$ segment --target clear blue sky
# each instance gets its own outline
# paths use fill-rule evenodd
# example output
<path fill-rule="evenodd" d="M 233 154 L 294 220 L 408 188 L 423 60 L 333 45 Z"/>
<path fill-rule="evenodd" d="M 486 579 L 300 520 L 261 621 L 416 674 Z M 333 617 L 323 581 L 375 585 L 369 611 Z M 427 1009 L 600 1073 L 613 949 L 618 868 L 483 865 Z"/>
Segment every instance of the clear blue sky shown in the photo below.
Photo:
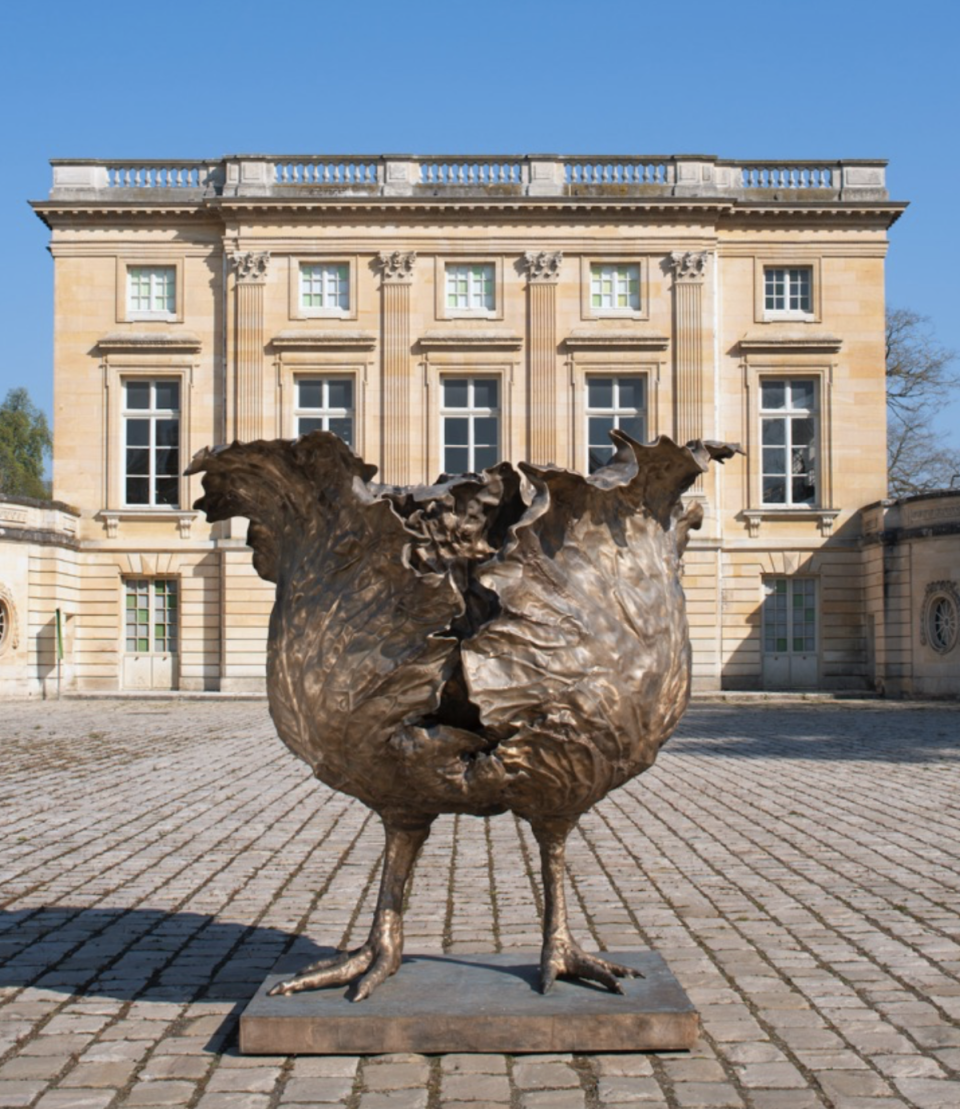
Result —
<path fill-rule="evenodd" d="M 4 351 L 0 391 L 25 384 L 41 407 L 50 412 L 52 270 L 46 230 L 25 203 L 48 195 L 51 157 L 212 158 L 235 152 L 288 153 L 709 153 L 738 158 L 888 158 L 890 195 L 912 205 L 891 232 L 887 301 L 931 315 L 942 343 L 960 349 L 960 200 L 960 4 L 955 0 L 808 0 L 804 2 L 612 0 L 596 4 L 519 0 L 456 4 L 428 0 L 340 2 L 292 0 L 166 1 L 145 6 L 110 0 L 49 0 L 44 4 L 10 3 L 2 16 L 0 211 L 5 256 L 0 275 Z M 960 448 L 960 396 L 940 414 L 940 426 Z"/>

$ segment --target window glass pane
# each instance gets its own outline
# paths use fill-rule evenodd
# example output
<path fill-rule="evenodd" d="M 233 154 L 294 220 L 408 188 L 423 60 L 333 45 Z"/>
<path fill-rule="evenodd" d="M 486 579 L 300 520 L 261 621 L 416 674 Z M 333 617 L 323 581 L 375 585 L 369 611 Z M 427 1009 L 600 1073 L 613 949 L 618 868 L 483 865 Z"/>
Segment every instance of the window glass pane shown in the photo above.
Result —
<path fill-rule="evenodd" d="M 155 386 L 155 408 L 162 410 L 171 410 L 175 411 L 179 409 L 179 382 L 157 382 Z"/>
<path fill-rule="evenodd" d="M 496 409 L 498 405 L 498 387 L 499 383 L 497 378 L 475 378 L 474 383 L 474 407 Z"/>
<path fill-rule="evenodd" d="M 170 447 L 177 446 L 179 442 L 179 419 L 158 419 L 156 422 L 156 445 L 159 447 Z"/>
<path fill-rule="evenodd" d="M 482 446 L 476 448 L 474 454 L 474 469 L 478 471 L 495 466 L 498 460 L 498 451 L 496 446 Z"/>
<path fill-rule="evenodd" d="M 449 377 L 444 379 L 443 386 L 443 403 L 445 407 L 468 407 L 468 378 Z"/>
<path fill-rule="evenodd" d="M 150 382 L 126 382 L 126 407 L 129 409 L 150 409 Z"/>
<path fill-rule="evenodd" d="M 145 477 L 128 477 L 126 481 L 126 504 L 131 505 L 141 504 L 145 505 L 149 503 L 149 480 Z"/>
<path fill-rule="evenodd" d="M 328 384 L 328 404 L 331 409 L 351 409 L 353 405 L 353 388 L 351 380 L 341 379 L 331 379 Z"/>
<path fill-rule="evenodd" d="M 319 381 L 306 381 L 302 380 L 298 382 L 298 406 L 302 408 L 321 408 L 323 405 L 322 390 L 322 383 Z"/>
<path fill-rule="evenodd" d="M 610 417 L 601 417 L 591 416 L 588 420 L 588 445 L 592 448 L 597 446 L 607 448 L 612 455 L 613 447 L 609 438 L 609 432 L 614 426 L 614 419 Z"/>
<path fill-rule="evenodd" d="M 794 504 L 812 504 L 815 499 L 815 488 L 810 478 L 805 476 L 803 477 L 794 477 L 792 480 L 792 498 Z"/>
<path fill-rule="evenodd" d="M 609 409 L 613 407 L 613 380 L 609 378 L 588 377 L 588 407 L 592 409 L 599 408 Z"/>
<path fill-rule="evenodd" d="M 452 446 L 467 445 L 469 441 L 469 418 L 449 418 L 444 419 L 444 439 L 445 445 Z"/>
<path fill-rule="evenodd" d="M 764 503 L 772 504 L 777 503 L 785 503 L 786 499 L 786 483 L 784 478 L 780 478 L 764 476 L 763 481 L 763 499 Z"/>
<path fill-rule="evenodd" d="M 162 477 L 156 481 L 156 504 L 172 507 L 177 507 L 178 503 L 178 487 L 179 483 L 177 478 Z"/>
<path fill-rule="evenodd" d="M 352 447 L 353 443 L 353 421 L 351 417 L 331 417 L 329 420 L 329 430 L 340 437 L 347 445 Z"/>
<path fill-rule="evenodd" d="M 765 380 L 761 386 L 761 404 L 763 409 L 768 410 L 782 409 L 786 407 L 786 385 L 785 381 Z"/>
<path fill-rule="evenodd" d="M 495 449 L 498 445 L 498 419 L 494 417 L 477 417 L 474 422 L 474 442 L 476 446 L 490 446 Z"/>
<path fill-rule="evenodd" d="M 769 475 L 781 475 L 786 473 L 786 456 L 784 450 L 777 448 L 763 448 L 763 473 Z"/>
<path fill-rule="evenodd" d="M 141 446 L 145 447 L 149 446 L 150 438 L 150 421 L 145 419 L 128 419 L 126 422 L 126 441 L 128 446 Z"/>
<path fill-rule="evenodd" d="M 298 435 L 305 435 L 315 431 L 324 430 L 323 425 L 323 419 L 318 417 L 300 417 L 298 421 Z"/>
<path fill-rule="evenodd" d="M 177 448 L 163 448 L 156 451 L 156 471 L 158 475 L 165 476 L 177 476 L 179 473 L 179 452 Z"/>
<path fill-rule="evenodd" d="M 815 421 L 811 418 L 794 418 L 791 422 L 791 436 L 794 446 L 802 446 L 807 447 L 812 446 L 814 440 L 815 430 Z"/>
<path fill-rule="evenodd" d="M 762 420 L 762 441 L 763 445 L 768 446 L 785 445 L 786 441 L 786 420 L 778 418 Z"/>
<path fill-rule="evenodd" d="M 447 447 L 444 451 L 444 460 L 443 467 L 445 471 L 450 474 L 456 474 L 466 472 L 469 464 L 468 452 L 468 448 L 464 447 Z"/>
<path fill-rule="evenodd" d="M 791 403 L 793 408 L 811 410 L 814 408 L 814 382 L 811 380 L 794 380 L 790 383 Z"/>
<path fill-rule="evenodd" d="M 139 448 L 128 448 L 126 454 L 126 471 L 128 475 L 149 475 L 149 450 L 137 447 Z"/>

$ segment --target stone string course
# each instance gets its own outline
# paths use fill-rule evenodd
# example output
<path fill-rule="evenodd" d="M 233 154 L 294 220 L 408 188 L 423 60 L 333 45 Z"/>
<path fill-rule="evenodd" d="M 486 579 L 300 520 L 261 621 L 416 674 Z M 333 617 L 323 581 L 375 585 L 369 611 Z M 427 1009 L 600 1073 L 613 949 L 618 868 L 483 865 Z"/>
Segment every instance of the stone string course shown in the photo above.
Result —
<path fill-rule="evenodd" d="M 654 770 L 600 804 L 570 841 L 573 926 L 588 943 L 605 948 L 656 946 L 702 1011 L 704 1036 L 692 1054 L 557 1056 L 240 1057 L 236 1048 L 237 1015 L 277 958 L 293 949 L 308 958 L 314 942 L 359 942 L 372 912 L 382 846 L 378 825 L 360 805 L 317 784 L 276 739 L 263 704 L 122 701 L 7 704 L 0 727 L 0 1107 L 40 1109 L 290 1109 L 333 1105 L 356 1109 L 595 1109 L 607 1106 L 682 1109 L 957 1109 L 960 1097 L 960 710 L 948 707 L 871 704 L 767 706 L 697 705 Z M 526 827 L 506 816 L 491 820 L 441 818 L 416 870 L 407 918 L 408 949 L 458 953 L 538 945 L 534 843 Z"/>

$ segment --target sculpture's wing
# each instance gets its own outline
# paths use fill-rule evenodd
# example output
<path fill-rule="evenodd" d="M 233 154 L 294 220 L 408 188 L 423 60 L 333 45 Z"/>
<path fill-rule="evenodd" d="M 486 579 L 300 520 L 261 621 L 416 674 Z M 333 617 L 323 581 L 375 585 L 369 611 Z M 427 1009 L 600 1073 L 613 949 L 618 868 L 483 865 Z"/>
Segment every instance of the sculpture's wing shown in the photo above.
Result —
<path fill-rule="evenodd" d="M 253 442 L 199 453 L 188 472 L 203 472 L 205 495 L 197 504 L 213 521 L 239 515 L 250 519 L 248 538 L 259 574 L 277 585 L 277 599 L 271 620 L 269 655 L 271 706 L 280 734 L 295 751 L 314 765 L 364 757 L 363 750 L 380 742 L 407 717 L 435 708 L 456 641 L 444 631 L 463 611 L 463 599 L 446 574 L 414 570 L 409 561 L 410 534 L 389 501 L 373 494 L 367 484 L 374 473 L 333 434 L 316 432 L 295 441 Z M 332 768 L 323 776 L 334 785 L 339 772 Z"/>

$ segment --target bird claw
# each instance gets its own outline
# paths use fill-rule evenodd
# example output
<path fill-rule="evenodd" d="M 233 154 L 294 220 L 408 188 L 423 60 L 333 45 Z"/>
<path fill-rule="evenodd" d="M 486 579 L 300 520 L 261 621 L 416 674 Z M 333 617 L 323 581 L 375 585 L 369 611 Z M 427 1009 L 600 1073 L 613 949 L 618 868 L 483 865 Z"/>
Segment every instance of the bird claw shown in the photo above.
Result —
<path fill-rule="evenodd" d="M 596 982 L 619 994 L 623 994 L 625 990 L 618 979 L 625 978 L 642 977 L 642 973 L 634 968 L 587 954 L 574 940 L 565 939 L 546 943 L 541 958 L 541 993 L 549 992 L 557 978 L 579 978 Z"/>
<path fill-rule="evenodd" d="M 359 1002 L 370 996 L 374 989 L 398 970 L 401 960 L 400 953 L 388 945 L 369 940 L 359 948 L 318 961 L 309 965 L 291 979 L 279 983 L 268 991 L 269 996 L 287 996 L 301 991 L 347 985 L 356 980 L 356 987 L 350 1000 Z"/>

